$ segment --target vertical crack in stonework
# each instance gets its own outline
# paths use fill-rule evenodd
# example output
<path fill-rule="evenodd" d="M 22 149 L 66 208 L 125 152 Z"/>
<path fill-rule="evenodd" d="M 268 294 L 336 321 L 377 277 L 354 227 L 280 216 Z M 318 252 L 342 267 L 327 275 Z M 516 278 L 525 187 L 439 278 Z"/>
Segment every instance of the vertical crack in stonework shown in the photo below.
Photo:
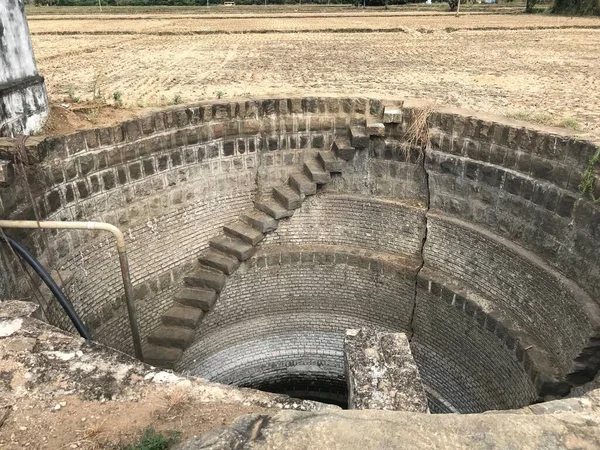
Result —
<path fill-rule="evenodd" d="M 413 302 L 409 322 L 409 330 L 408 339 L 410 343 L 414 335 L 414 321 L 416 309 L 418 282 L 419 275 L 424 266 L 424 248 L 426 244 L 428 232 L 428 215 L 430 208 L 430 194 L 429 175 L 425 166 L 425 156 L 426 148 L 420 152 L 420 163 L 423 171 L 425 184 L 426 200 L 424 219 L 424 225 L 423 236 L 420 248 L 420 264 L 415 274 Z"/>
<path fill-rule="evenodd" d="M 254 180 L 255 186 L 254 198 L 252 199 L 253 203 L 257 201 L 261 198 L 262 194 L 263 186 L 263 181 L 261 178 L 261 174 L 260 172 L 263 165 L 263 149 L 259 146 L 256 153 L 257 158 L 255 178 Z M 263 131 L 260 135 L 260 142 L 265 142 L 266 138 L 266 135 Z"/>

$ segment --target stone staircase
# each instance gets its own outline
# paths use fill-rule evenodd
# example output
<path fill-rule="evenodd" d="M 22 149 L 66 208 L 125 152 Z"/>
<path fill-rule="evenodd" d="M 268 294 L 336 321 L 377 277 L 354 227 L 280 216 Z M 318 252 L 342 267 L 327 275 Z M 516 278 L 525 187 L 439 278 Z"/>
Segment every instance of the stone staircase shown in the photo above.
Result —
<path fill-rule="evenodd" d="M 246 260 L 254 254 L 256 246 L 264 237 L 265 233 L 271 232 L 277 228 L 279 220 L 292 216 L 295 209 L 299 209 L 306 197 L 317 193 L 317 188 L 330 182 L 332 173 L 340 173 L 346 162 L 351 160 L 358 149 L 368 148 L 370 134 L 364 126 L 354 126 L 349 129 L 348 135 L 337 137 L 332 146 L 332 151 L 320 151 L 305 161 L 302 170 L 292 174 L 285 184 L 273 188 L 272 194 L 256 201 L 253 208 L 243 212 L 238 220 L 223 226 L 222 233 L 209 240 L 209 247 L 200 253 L 197 265 L 193 272 L 184 277 L 184 285 L 174 297 L 174 304 L 162 314 L 161 323 L 148 337 L 144 352 L 144 362 L 163 368 L 172 368 L 195 338 L 196 327 L 215 304 L 229 276 Z"/>

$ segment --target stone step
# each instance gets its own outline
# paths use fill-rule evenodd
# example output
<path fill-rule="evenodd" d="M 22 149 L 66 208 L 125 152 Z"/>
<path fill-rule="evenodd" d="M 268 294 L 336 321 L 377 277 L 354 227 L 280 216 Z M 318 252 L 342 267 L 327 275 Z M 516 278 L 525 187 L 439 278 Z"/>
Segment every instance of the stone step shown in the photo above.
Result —
<path fill-rule="evenodd" d="M 317 191 L 317 184 L 310 180 L 305 173 L 297 173 L 291 175 L 289 179 L 289 185 L 298 193 L 302 196 L 314 195 Z"/>
<path fill-rule="evenodd" d="M 164 347 L 174 347 L 184 349 L 188 347 L 192 342 L 195 335 L 195 331 L 191 329 L 183 327 L 161 325 L 153 331 L 148 337 L 148 343 Z"/>
<path fill-rule="evenodd" d="M 354 126 L 350 128 L 350 142 L 351 146 L 357 149 L 363 149 L 368 148 L 369 144 L 369 136 L 366 132 L 364 127 L 358 126 Z"/>
<path fill-rule="evenodd" d="M 244 261 L 251 257 L 255 253 L 255 248 L 251 245 L 239 239 L 225 236 L 224 234 L 210 239 L 208 244 L 213 248 L 236 257 L 239 261 Z"/>
<path fill-rule="evenodd" d="M 273 218 L 278 220 L 283 218 L 293 216 L 293 210 L 287 210 L 279 203 L 275 199 L 271 198 L 267 198 L 255 202 L 255 207 Z"/>
<path fill-rule="evenodd" d="M 295 191 L 288 185 L 281 185 L 273 188 L 273 197 L 280 203 L 288 210 L 298 209 L 302 204 L 302 199 L 300 196 L 300 194 Z"/>
<path fill-rule="evenodd" d="M 184 283 L 188 286 L 194 288 L 208 288 L 208 290 L 213 290 L 220 293 L 226 281 L 226 277 L 222 272 L 199 267 L 190 275 L 184 277 Z M 204 289 L 199 289 L 200 291 Z"/>
<path fill-rule="evenodd" d="M 238 259 L 230 255 L 218 251 L 212 248 L 209 248 L 204 250 L 199 254 L 198 259 L 201 264 L 205 266 L 219 270 L 227 275 L 231 274 L 239 267 L 240 263 Z"/>
<path fill-rule="evenodd" d="M 175 302 L 185 306 L 197 308 L 205 312 L 209 311 L 215 303 L 218 296 L 216 291 L 212 289 L 206 289 L 194 287 L 182 287 L 177 293 L 174 298 Z M 187 284 L 189 278 L 185 276 L 184 280 Z"/>
<path fill-rule="evenodd" d="M 278 225 L 277 220 L 265 212 L 255 208 L 242 212 L 241 216 L 241 220 L 263 233 L 276 230 Z"/>
<path fill-rule="evenodd" d="M 333 146 L 333 151 L 335 155 L 342 160 L 347 161 L 351 161 L 356 153 L 356 149 L 352 146 L 348 137 L 338 136 L 335 140 Z"/>
<path fill-rule="evenodd" d="M 314 182 L 318 184 L 326 184 L 331 180 L 331 176 L 329 172 L 324 169 L 319 160 L 313 158 L 308 160 L 304 164 L 304 171 L 309 178 Z"/>
<path fill-rule="evenodd" d="M 150 344 L 144 348 L 143 355 L 144 362 L 147 364 L 163 368 L 172 369 L 177 361 L 181 358 L 183 351 L 182 349 L 174 347 L 167 347 Z"/>
<path fill-rule="evenodd" d="M 366 124 L 365 130 L 368 135 L 373 136 L 385 136 L 385 126 L 384 124 L 373 119 L 367 119 Z"/>
<path fill-rule="evenodd" d="M 322 166 L 328 171 L 334 173 L 341 173 L 344 165 L 344 161 L 336 157 L 334 153 L 330 151 L 320 151 L 317 156 L 318 159 Z"/>
<path fill-rule="evenodd" d="M 383 118 L 383 123 L 402 123 L 403 117 L 402 109 L 393 107 L 387 107 L 387 105 L 384 109 Z"/>
<path fill-rule="evenodd" d="M 223 227 L 225 234 L 240 239 L 248 244 L 255 245 L 259 242 L 264 238 L 264 234 L 256 228 L 242 221 L 238 221 L 231 224 L 226 225 Z"/>
<path fill-rule="evenodd" d="M 180 306 L 176 304 L 162 314 L 161 319 L 162 323 L 167 326 L 178 326 L 195 329 L 198 324 L 205 314 L 201 309 L 197 308 Z"/>

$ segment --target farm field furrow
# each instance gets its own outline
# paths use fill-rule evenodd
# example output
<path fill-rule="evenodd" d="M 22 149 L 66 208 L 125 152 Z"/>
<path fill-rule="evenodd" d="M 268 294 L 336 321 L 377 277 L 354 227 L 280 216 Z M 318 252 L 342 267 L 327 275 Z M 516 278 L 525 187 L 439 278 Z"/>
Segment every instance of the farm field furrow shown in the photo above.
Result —
<path fill-rule="evenodd" d="M 510 115 L 555 125 L 568 121 L 584 131 L 600 131 L 600 19 L 559 17 L 535 15 L 471 15 L 457 17 L 448 15 L 371 17 L 278 17 L 244 20 L 229 18 L 208 20 L 165 16 L 148 20 L 96 20 L 76 18 L 69 20 L 31 20 L 30 25 L 39 70 L 45 75 L 51 100 L 64 101 L 67 91 L 89 101 L 95 83 L 111 99 L 113 92 L 120 92 L 125 106 L 144 108 L 173 104 L 174 99 L 191 102 L 218 97 L 281 95 L 339 94 L 418 98 L 479 111 Z M 386 27 L 402 27 L 402 32 L 343 32 L 355 28 L 382 29 Z M 185 35 L 192 30 L 250 32 L 246 34 Z M 40 33 L 69 30 L 73 32 L 101 31 L 99 35 L 49 35 Z M 182 32 L 182 35 L 136 34 L 146 32 Z M 270 33 L 279 30 L 305 30 L 301 33 Z M 336 28 L 335 34 L 319 31 Z M 130 31 L 132 35 L 120 35 L 119 31 Z"/>

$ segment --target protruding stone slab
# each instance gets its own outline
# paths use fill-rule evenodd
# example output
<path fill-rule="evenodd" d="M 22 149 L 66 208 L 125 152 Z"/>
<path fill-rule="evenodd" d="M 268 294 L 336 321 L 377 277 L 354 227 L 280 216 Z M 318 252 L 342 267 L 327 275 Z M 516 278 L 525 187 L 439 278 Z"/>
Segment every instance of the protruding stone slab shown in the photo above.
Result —
<path fill-rule="evenodd" d="M 222 235 L 209 239 L 209 246 L 227 254 L 234 256 L 240 261 L 244 261 L 251 257 L 255 250 L 253 246 L 237 238 L 233 238 Z"/>
<path fill-rule="evenodd" d="M 260 232 L 265 233 L 277 229 L 278 224 L 277 220 L 265 212 L 261 210 L 257 209 L 249 209 L 251 210 L 245 211 L 241 214 L 241 219 L 246 223 L 260 231 Z"/>
<path fill-rule="evenodd" d="M 350 128 L 350 142 L 351 146 L 357 149 L 363 149 L 368 148 L 369 144 L 369 136 L 366 132 L 365 127 L 355 126 Z"/>
<path fill-rule="evenodd" d="M 4 185 L 8 185 L 13 182 L 14 174 L 14 170 L 12 169 L 11 162 L 6 160 L 0 160 L 0 186 Z"/>
<path fill-rule="evenodd" d="M 293 190 L 290 186 L 286 185 L 281 185 L 273 188 L 273 195 L 276 200 L 284 206 L 287 210 L 291 210 L 299 208 L 302 204 L 302 199 L 299 193 Z"/>
<path fill-rule="evenodd" d="M 346 137 L 340 136 L 335 139 L 333 146 L 333 151 L 336 156 L 345 161 L 351 161 L 356 153 L 356 149 L 352 146 L 350 140 Z M 368 137 L 367 139 L 367 146 L 368 144 Z"/>
<path fill-rule="evenodd" d="M 180 358 L 183 353 L 182 349 L 174 347 L 166 347 L 152 344 L 148 344 L 145 348 L 143 353 L 144 357 L 144 362 L 151 365 L 164 368 L 172 369 L 176 361 Z"/>
<path fill-rule="evenodd" d="M 367 119 L 365 129 L 367 133 L 371 136 L 384 136 L 385 134 L 385 126 L 383 123 L 376 121 L 372 119 Z"/>
<path fill-rule="evenodd" d="M 287 217 L 291 217 L 293 214 L 293 210 L 289 210 L 285 208 L 273 198 L 267 198 L 255 202 L 255 207 L 261 211 L 267 214 L 273 218 L 277 220 Z"/>
<path fill-rule="evenodd" d="M 240 221 L 223 226 L 223 229 L 226 234 L 240 239 L 254 246 L 264 238 L 264 234 L 255 227 L 241 221 Z"/>
<path fill-rule="evenodd" d="M 163 324 L 169 326 L 179 326 L 194 329 L 203 317 L 204 312 L 199 308 L 180 306 L 176 304 L 162 314 L 161 319 Z"/>
<path fill-rule="evenodd" d="M 291 175 L 289 181 L 290 186 L 303 196 L 312 195 L 316 194 L 317 190 L 317 184 L 311 181 L 305 173 L 297 173 Z"/>
<path fill-rule="evenodd" d="M 384 111 L 383 118 L 383 122 L 384 124 L 389 123 L 402 123 L 402 110 L 399 108 L 384 107 Z"/>
<path fill-rule="evenodd" d="M 198 261 L 205 266 L 216 269 L 228 275 L 232 274 L 240 265 L 240 261 L 236 258 L 211 248 L 207 248 L 200 253 L 198 257 Z"/>
<path fill-rule="evenodd" d="M 216 301 L 217 297 L 217 293 L 215 290 L 211 289 L 196 288 L 184 287 L 176 294 L 175 301 L 183 305 L 201 309 L 202 311 L 206 312 L 210 310 Z M 197 284 L 193 284 L 196 279 L 197 280 L 201 278 L 186 277 L 185 279 L 187 286 L 198 286 Z M 216 279 L 211 283 L 216 285 L 217 281 Z M 191 283 L 189 279 L 194 280 Z M 206 277 L 201 279 L 206 280 Z M 199 285 L 203 287 L 206 285 Z"/>
<path fill-rule="evenodd" d="M 418 412 L 428 413 L 427 399 L 421 381 L 418 368 L 412 356 L 408 340 L 404 333 L 387 333 L 363 328 L 354 330 L 347 330 L 344 344 L 344 348 L 349 396 L 348 409 L 373 409 Z"/>
<path fill-rule="evenodd" d="M 324 169 L 320 162 L 316 159 L 308 159 L 304 164 L 304 171 L 311 180 L 317 184 L 326 184 L 331 180 L 331 176 L 329 172 Z"/>
<path fill-rule="evenodd" d="M 320 151 L 318 154 L 318 159 L 326 170 L 333 173 L 338 173 L 342 172 L 345 162 L 342 160 L 336 157 L 334 153 L 330 151 Z"/>
<path fill-rule="evenodd" d="M 165 347 L 174 347 L 184 349 L 192 342 L 195 334 L 194 330 L 186 327 L 172 326 L 161 325 L 153 331 L 148 337 L 148 342 L 153 345 Z"/>
<path fill-rule="evenodd" d="M 197 289 L 199 297 L 201 293 L 200 291 L 205 291 L 208 298 L 209 293 L 212 298 L 213 291 L 211 294 L 210 289 L 220 293 L 226 281 L 226 276 L 222 273 L 215 271 L 199 268 L 189 275 L 184 277 L 184 283 L 190 287 L 203 288 L 210 288 L 207 290 Z"/>

